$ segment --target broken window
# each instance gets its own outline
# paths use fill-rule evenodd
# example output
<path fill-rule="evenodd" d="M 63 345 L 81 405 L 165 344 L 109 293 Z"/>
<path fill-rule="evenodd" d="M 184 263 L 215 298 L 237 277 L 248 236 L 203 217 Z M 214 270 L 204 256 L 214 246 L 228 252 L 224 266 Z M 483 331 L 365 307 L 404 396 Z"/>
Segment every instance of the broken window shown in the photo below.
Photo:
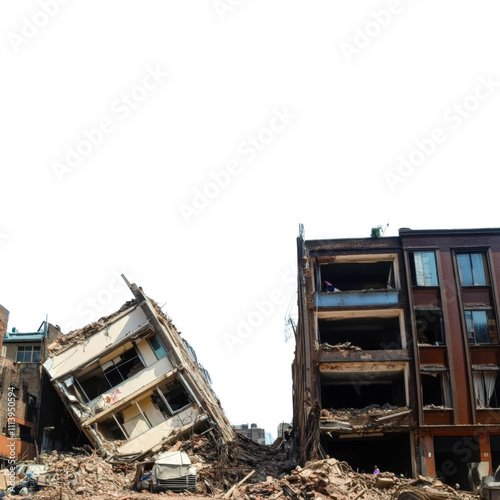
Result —
<path fill-rule="evenodd" d="M 457 253 L 457 259 L 460 281 L 462 286 L 482 286 L 489 285 L 489 279 L 487 271 L 488 268 L 486 254 L 483 252 L 476 252 L 472 253 Z"/>
<path fill-rule="evenodd" d="M 333 319 L 320 319 L 318 322 L 319 340 L 320 344 L 327 343 L 331 345 L 342 344 L 349 342 L 353 345 L 366 350 L 402 349 L 399 316 L 392 317 L 368 317 Z"/>
<path fill-rule="evenodd" d="M 343 262 L 320 265 L 321 275 L 321 291 L 325 292 L 330 291 L 344 291 L 374 289 L 386 289 L 395 288 L 393 261 L 382 261 L 378 262 L 366 262 L 362 263 L 348 262 Z"/>
<path fill-rule="evenodd" d="M 120 413 L 112 418 L 104 422 L 99 422 L 99 430 L 104 437 L 108 439 L 116 439 L 123 440 L 127 439 L 122 426 L 123 422 L 123 417 Z"/>
<path fill-rule="evenodd" d="M 176 382 L 169 386 L 160 386 L 152 396 L 152 400 L 156 408 L 159 409 L 165 418 L 169 418 L 177 413 L 178 413 L 188 406 L 192 404 L 190 399 L 182 384 L 180 382 Z"/>
<path fill-rule="evenodd" d="M 131 377 L 143 369 L 145 366 L 139 357 L 135 348 L 131 348 L 124 353 L 118 356 L 114 359 L 104 364 L 102 367 L 104 375 L 110 384 L 111 387 L 118 385 L 125 380 Z"/>
<path fill-rule="evenodd" d="M 437 345 L 445 343 L 444 326 L 442 313 L 440 310 L 428 309 L 419 309 L 415 311 L 415 319 L 417 334 L 417 340 L 419 344 L 426 344 Z"/>
<path fill-rule="evenodd" d="M 36 363 L 40 362 L 40 346 L 18 346 L 17 350 L 17 354 L 16 361 L 19 362 L 32 362 Z"/>
<path fill-rule="evenodd" d="M 500 395 L 500 383 L 497 371 L 488 371 L 474 371 L 473 374 L 474 389 L 477 408 L 500 408 L 500 403 L 499 397 Z"/>
<path fill-rule="evenodd" d="M 164 348 L 156 336 L 148 337 L 148 341 L 158 360 L 166 356 L 166 352 Z"/>
<path fill-rule="evenodd" d="M 374 404 L 382 406 L 386 404 L 393 406 L 406 406 L 404 375 L 403 371 L 359 371 L 350 373 L 330 372 L 323 372 L 321 378 L 321 399 L 322 409 L 363 408 Z"/>
<path fill-rule="evenodd" d="M 413 286 L 439 286 L 438 280 L 435 251 L 418 251 L 410 253 L 410 267 Z"/>
<path fill-rule="evenodd" d="M 424 406 L 433 406 L 450 408 L 452 407 L 450 386 L 448 373 L 444 371 L 430 371 L 421 373 L 421 379 L 423 403 Z"/>
<path fill-rule="evenodd" d="M 467 332 L 469 343 L 478 344 L 483 344 L 498 343 L 498 339 L 496 325 L 496 321 L 491 310 L 466 310 L 465 313 Z"/>
<path fill-rule="evenodd" d="M 76 379 L 80 387 L 84 393 L 88 401 L 92 400 L 131 377 L 140 371 L 145 367 L 138 355 L 136 349 L 133 347 L 102 366 L 96 362 L 95 368 Z"/>

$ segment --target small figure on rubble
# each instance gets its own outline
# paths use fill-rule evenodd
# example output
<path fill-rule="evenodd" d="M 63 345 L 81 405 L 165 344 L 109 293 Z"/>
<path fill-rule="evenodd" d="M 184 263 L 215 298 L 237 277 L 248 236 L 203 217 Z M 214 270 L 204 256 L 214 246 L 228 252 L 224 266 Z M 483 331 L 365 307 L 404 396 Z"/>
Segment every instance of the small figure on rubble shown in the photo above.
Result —
<path fill-rule="evenodd" d="M 380 473 L 380 471 L 377 465 L 375 465 L 374 468 L 373 475 L 376 476 Z"/>

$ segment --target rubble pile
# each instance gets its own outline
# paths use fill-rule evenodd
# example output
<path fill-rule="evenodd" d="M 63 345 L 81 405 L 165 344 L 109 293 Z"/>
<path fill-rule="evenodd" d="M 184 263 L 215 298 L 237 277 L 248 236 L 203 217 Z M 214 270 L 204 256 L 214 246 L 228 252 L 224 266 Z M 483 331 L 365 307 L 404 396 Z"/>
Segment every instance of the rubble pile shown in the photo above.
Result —
<path fill-rule="evenodd" d="M 28 492 L 33 499 L 53 500 L 67 500 L 85 497 L 99 499 L 121 498 L 125 495 L 131 493 L 132 482 L 135 472 L 135 465 L 127 465 L 113 466 L 103 459 L 95 454 L 80 454 L 67 452 L 59 454 L 56 450 L 50 453 L 41 453 L 39 462 L 46 467 L 44 472 L 33 477 L 36 488 L 30 488 Z M 26 479 L 22 473 L 16 477 L 18 482 L 22 482 Z M 7 498 L 20 498 L 19 496 L 12 494 Z"/>
<path fill-rule="evenodd" d="M 116 316 L 138 303 L 134 298 L 133 300 L 127 301 L 120 309 L 108 316 L 100 318 L 100 319 L 80 329 L 72 331 L 65 335 L 61 335 L 46 348 L 51 352 L 55 354 L 62 351 L 76 343 L 82 342 L 100 330 Z"/>
<path fill-rule="evenodd" d="M 279 480 L 270 477 L 264 482 L 243 485 L 239 486 L 233 494 L 231 498 L 246 500 L 254 500 L 258 498 L 304 500 L 317 497 L 339 500 L 444 500 L 477 500 L 477 496 L 467 492 L 458 492 L 436 479 L 420 477 L 416 480 L 396 477 L 393 473 L 383 472 L 376 476 L 368 474 L 354 472 L 346 462 L 340 462 L 333 458 L 307 463 L 305 468 L 297 467 Z"/>
<path fill-rule="evenodd" d="M 369 428 L 385 422 L 389 423 L 393 419 L 398 419 L 398 425 L 405 424 L 399 418 L 406 417 L 410 419 L 411 410 L 407 407 L 400 407 L 391 405 L 387 403 L 382 406 L 375 404 L 359 409 L 350 408 L 346 409 L 332 409 L 328 410 L 324 409 L 321 410 L 320 420 L 322 427 L 331 423 L 337 423 L 348 422 L 350 430 L 359 427 Z"/>
<path fill-rule="evenodd" d="M 340 343 L 333 345 L 332 345 L 328 343 L 323 343 L 320 345 L 320 349 L 326 351 L 342 351 L 346 350 L 355 351 L 359 351 L 363 350 L 360 347 L 352 345 L 351 342 L 346 342 L 344 343 Z"/>

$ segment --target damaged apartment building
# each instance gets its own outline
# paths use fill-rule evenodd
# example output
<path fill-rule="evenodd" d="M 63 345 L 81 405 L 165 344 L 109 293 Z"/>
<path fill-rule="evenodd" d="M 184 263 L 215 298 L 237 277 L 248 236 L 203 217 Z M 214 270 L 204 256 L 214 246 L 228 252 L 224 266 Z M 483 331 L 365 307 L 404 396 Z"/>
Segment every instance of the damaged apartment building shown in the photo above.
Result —
<path fill-rule="evenodd" d="M 305 241 L 302 225 L 298 239 L 299 317 L 296 334 L 296 352 L 293 367 L 295 441 L 301 462 L 326 454 L 348 462 L 355 470 L 371 472 L 374 467 L 409 476 L 419 474 L 439 477 L 448 484 L 470 488 L 468 473 L 474 463 L 487 462 L 491 474 L 500 463 L 500 348 L 498 330 L 500 267 L 500 229 L 438 230 L 399 229 L 399 237 L 320 240 Z"/>
<path fill-rule="evenodd" d="M 72 333 L 60 337 L 48 346 L 48 356 L 43 366 L 50 377 L 52 383 L 76 423 L 94 446 L 103 450 L 110 456 L 125 459 L 140 459 L 159 450 L 188 432 L 196 431 L 201 432 L 215 430 L 218 439 L 225 443 L 233 439 L 234 433 L 210 385 L 208 374 L 198 362 L 194 351 L 180 336 L 172 322 L 141 289 L 124 278 L 135 297 L 115 313 Z"/>

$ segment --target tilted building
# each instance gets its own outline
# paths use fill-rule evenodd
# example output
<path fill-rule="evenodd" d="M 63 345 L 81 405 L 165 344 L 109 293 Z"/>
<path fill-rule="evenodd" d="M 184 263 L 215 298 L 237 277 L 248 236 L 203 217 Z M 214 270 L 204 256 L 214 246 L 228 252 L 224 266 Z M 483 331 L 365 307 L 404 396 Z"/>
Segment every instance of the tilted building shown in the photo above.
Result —
<path fill-rule="evenodd" d="M 208 374 L 198 362 L 193 350 L 180 336 L 172 322 L 136 285 L 127 283 L 135 297 L 115 313 L 68 335 L 62 337 L 48 347 L 50 354 L 43 366 L 76 423 L 94 446 L 105 450 L 111 455 L 139 458 L 156 451 L 184 434 L 195 430 L 202 431 L 216 428 L 220 438 L 227 442 L 233 439 L 234 433 L 208 381 Z"/>
<path fill-rule="evenodd" d="M 355 469 L 371 472 L 374 467 L 410 476 L 420 474 L 441 477 L 446 483 L 470 488 L 468 472 L 474 463 L 488 462 L 491 473 L 500 463 L 500 350 L 498 328 L 500 269 L 500 229 L 440 230 L 420 230 L 400 229 L 398 237 L 321 240 L 305 241 L 302 227 L 298 241 L 299 314 L 296 353 L 293 365 L 295 445 L 301 461 L 327 454 L 350 463 Z"/>

